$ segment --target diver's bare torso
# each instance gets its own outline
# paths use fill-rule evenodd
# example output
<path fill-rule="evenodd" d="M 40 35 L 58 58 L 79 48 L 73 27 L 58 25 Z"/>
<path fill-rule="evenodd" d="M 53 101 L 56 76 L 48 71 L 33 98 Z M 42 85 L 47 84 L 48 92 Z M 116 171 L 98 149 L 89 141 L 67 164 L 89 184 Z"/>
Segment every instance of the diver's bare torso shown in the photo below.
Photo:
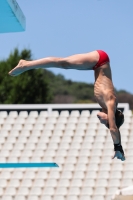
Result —
<path fill-rule="evenodd" d="M 116 99 L 116 96 L 114 88 L 112 81 L 112 77 L 111 70 L 109 63 L 107 63 L 103 65 L 95 70 L 95 78 L 94 91 L 94 95 L 96 99 L 96 100 L 103 109 L 107 110 L 107 102 L 113 98 L 114 99 Z M 117 105 L 117 99 L 116 101 L 116 107 Z"/>

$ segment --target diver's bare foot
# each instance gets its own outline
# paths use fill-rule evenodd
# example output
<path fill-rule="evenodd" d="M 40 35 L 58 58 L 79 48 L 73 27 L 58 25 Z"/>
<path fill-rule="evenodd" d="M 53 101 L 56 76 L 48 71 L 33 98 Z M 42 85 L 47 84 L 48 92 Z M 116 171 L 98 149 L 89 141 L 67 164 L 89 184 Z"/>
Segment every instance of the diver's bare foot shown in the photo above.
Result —
<path fill-rule="evenodd" d="M 28 70 L 28 68 L 26 66 L 27 61 L 25 60 L 20 60 L 17 66 L 9 72 L 9 75 L 14 76 L 20 75 L 22 73 Z"/>

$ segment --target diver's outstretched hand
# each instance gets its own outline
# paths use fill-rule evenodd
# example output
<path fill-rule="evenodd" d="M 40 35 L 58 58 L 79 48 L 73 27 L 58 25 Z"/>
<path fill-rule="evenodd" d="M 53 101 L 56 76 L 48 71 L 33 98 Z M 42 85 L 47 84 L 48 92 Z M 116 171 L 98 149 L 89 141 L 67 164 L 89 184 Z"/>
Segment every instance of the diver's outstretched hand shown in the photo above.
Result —
<path fill-rule="evenodd" d="M 13 76 L 17 76 L 26 71 L 27 71 L 25 63 L 28 62 L 24 60 L 20 60 L 17 66 L 10 71 L 9 74 L 9 75 Z"/>
<path fill-rule="evenodd" d="M 112 158 L 113 160 L 116 156 L 116 158 L 121 160 L 122 161 L 126 160 L 125 159 L 125 157 L 123 153 L 119 151 L 115 151 L 114 156 Z"/>

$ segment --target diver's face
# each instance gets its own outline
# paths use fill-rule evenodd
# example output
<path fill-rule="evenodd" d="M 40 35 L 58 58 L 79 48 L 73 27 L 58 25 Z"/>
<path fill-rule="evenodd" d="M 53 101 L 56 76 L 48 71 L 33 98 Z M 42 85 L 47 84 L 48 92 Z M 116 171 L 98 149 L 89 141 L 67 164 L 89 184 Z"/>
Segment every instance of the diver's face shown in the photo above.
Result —
<path fill-rule="evenodd" d="M 107 114 L 103 112 L 99 112 L 97 115 L 98 119 L 99 117 L 100 122 L 106 126 L 107 126 L 108 122 L 108 118 Z"/>

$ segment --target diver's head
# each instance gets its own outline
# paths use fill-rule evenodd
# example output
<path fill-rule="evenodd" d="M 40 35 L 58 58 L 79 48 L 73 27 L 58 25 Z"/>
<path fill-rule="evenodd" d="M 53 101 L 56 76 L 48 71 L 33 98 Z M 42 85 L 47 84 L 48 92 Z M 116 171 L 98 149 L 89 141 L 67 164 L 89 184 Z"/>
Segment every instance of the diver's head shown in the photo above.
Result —
<path fill-rule="evenodd" d="M 115 118 L 116 125 L 119 130 L 120 126 L 124 123 L 124 116 L 122 112 L 120 110 L 116 109 Z M 97 115 L 97 116 L 102 124 L 104 124 L 108 129 L 109 127 L 108 116 L 105 112 L 101 111 L 103 112 L 99 112 Z"/>

